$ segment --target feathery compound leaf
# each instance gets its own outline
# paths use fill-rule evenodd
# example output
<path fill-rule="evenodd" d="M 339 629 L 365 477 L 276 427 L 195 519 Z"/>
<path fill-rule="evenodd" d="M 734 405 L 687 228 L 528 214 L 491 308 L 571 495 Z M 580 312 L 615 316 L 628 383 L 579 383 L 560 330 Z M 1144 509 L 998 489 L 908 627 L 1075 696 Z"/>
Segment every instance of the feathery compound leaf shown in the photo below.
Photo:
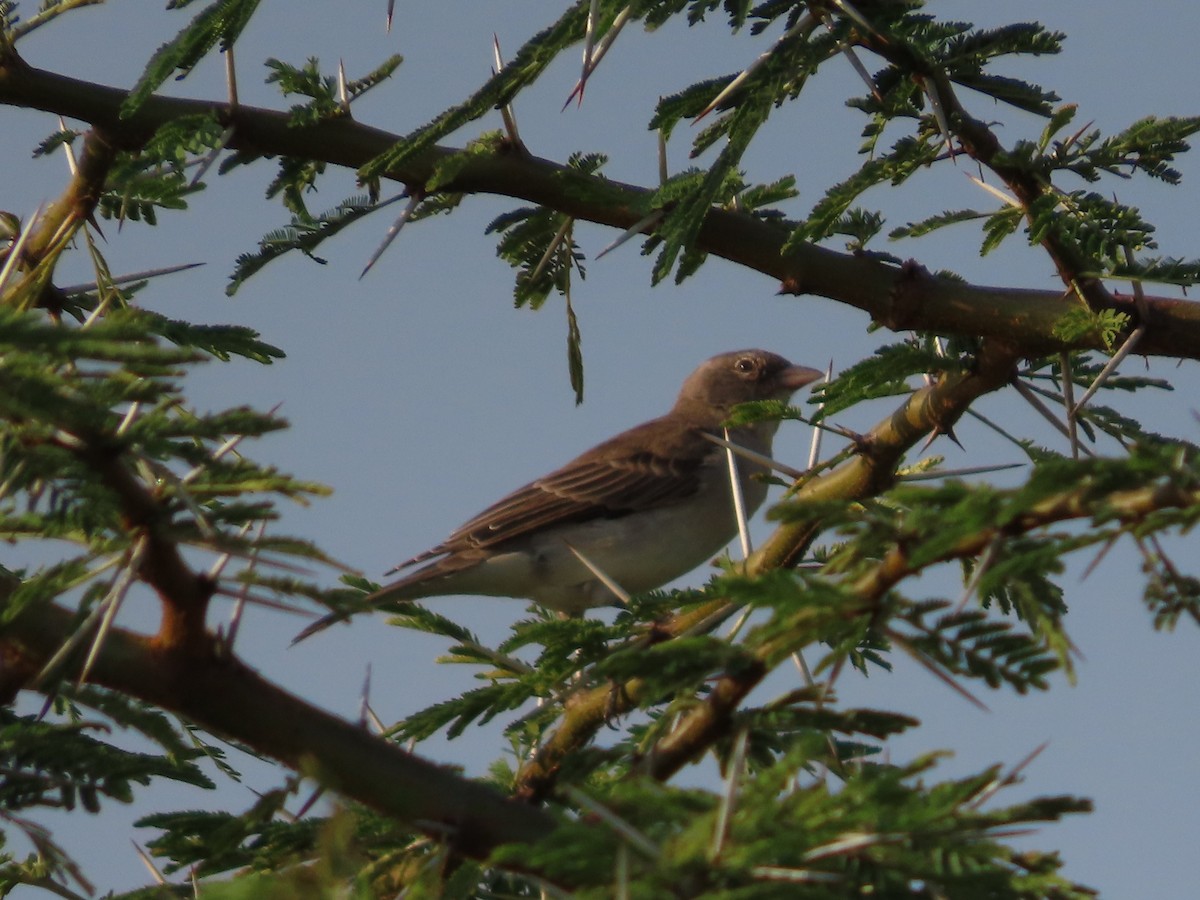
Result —
<path fill-rule="evenodd" d="M 232 46 L 247 24 L 259 4 L 259 0 L 216 0 L 200 13 L 173 39 L 159 48 L 149 61 L 142 75 L 121 106 L 121 118 L 132 117 L 150 95 L 177 70 L 183 70 L 182 79 L 220 41 L 222 49 Z"/>
<path fill-rule="evenodd" d="M 940 143 L 930 138 L 905 137 L 898 141 L 888 154 L 866 161 L 857 173 L 827 191 L 823 199 L 814 207 L 807 220 L 794 230 L 781 252 L 786 254 L 801 242 L 822 240 L 830 235 L 835 224 L 863 192 L 876 185 L 888 181 L 894 186 L 902 183 L 917 170 L 933 163 L 941 151 Z"/>
<path fill-rule="evenodd" d="M 895 240 L 906 238 L 919 237 L 950 225 L 986 218 L 992 214 L 970 209 L 947 211 L 927 218 L 914 223 L 910 222 L 904 226 L 896 228 L 889 232 L 888 239 Z"/>
<path fill-rule="evenodd" d="M 562 50 L 583 36 L 588 12 L 588 2 L 577 2 L 566 11 L 558 21 L 529 40 L 506 65 L 466 101 L 450 108 L 426 125 L 416 130 L 385 152 L 360 168 L 359 173 L 361 180 L 369 181 L 403 165 L 407 160 L 429 148 L 439 140 L 466 124 L 511 101 L 519 91 L 537 79 L 548 65 L 556 59 Z"/>
<path fill-rule="evenodd" d="M 912 389 L 905 380 L 911 376 L 942 371 L 952 371 L 960 368 L 960 363 L 951 358 L 939 355 L 931 346 L 923 347 L 911 342 L 882 346 L 876 350 L 874 355 L 839 373 L 833 381 L 821 387 L 820 398 L 823 403 L 822 417 L 826 418 L 864 400 L 910 393 Z"/>
<path fill-rule="evenodd" d="M 357 195 L 346 199 L 333 208 L 314 217 L 297 215 L 283 228 L 270 232 L 260 239 L 258 251 L 252 254 L 243 254 L 238 257 L 225 290 L 228 296 L 233 296 L 244 282 L 274 260 L 292 251 L 298 251 L 321 265 L 326 261 L 312 253 L 322 242 L 377 209 L 378 205 L 365 196 Z"/>
<path fill-rule="evenodd" d="M 1114 264 L 1110 270 L 1113 277 L 1129 279 L 1144 282 L 1172 284 L 1187 287 L 1200 282 L 1200 260 L 1187 260 L 1170 257 L 1145 257 L 1132 263 L 1127 262 Z"/>

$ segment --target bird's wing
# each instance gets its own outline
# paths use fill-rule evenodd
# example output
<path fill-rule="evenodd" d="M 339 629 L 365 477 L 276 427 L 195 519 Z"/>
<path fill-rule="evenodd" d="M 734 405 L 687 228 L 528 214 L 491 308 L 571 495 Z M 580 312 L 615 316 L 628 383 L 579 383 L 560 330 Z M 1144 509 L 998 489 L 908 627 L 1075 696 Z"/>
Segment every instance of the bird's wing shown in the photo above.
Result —
<path fill-rule="evenodd" d="M 714 446 L 700 437 L 698 428 L 684 428 L 664 417 L 644 424 L 598 446 L 555 471 L 511 493 L 455 530 L 445 541 L 396 568 L 403 568 L 441 555 L 474 549 L 486 549 L 552 525 L 580 522 L 597 518 L 612 518 L 656 506 L 676 503 L 693 495 L 700 488 L 701 466 L 714 451 Z"/>

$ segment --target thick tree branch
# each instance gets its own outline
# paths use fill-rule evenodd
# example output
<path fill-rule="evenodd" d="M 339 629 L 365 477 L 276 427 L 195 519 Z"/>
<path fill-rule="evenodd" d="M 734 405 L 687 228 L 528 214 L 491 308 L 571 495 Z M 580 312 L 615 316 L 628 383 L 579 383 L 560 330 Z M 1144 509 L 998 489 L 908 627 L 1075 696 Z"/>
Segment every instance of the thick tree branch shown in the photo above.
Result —
<path fill-rule="evenodd" d="M 271 684 L 241 662 L 220 652 L 217 641 L 209 639 L 205 652 L 184 653 L 127 631 L 115 630 L 108 633 L 88 680 L 179 714 L 218 735 L 235 739 L 295 770 L 315 776 L 345 795 L 450 843 L 457 851 L 480 858 L 502 843 L 537 840 L 550 832 L 555 822 L 547 813 L 521 803 L 506 800 L 494 791 L 405 752 L 398 746 L 317 708 Z M 1 686 L 8 694 L 15 686 L 4 682 L 45 664 L 78 625 L 76 614 L 53 604 L 30 604 L 0 629 Z M 14 579 L 0 579 L 0 608 L 8 606 Z M 11 660 L 20 661 L 15 669 L 6 664 Z"/>
<path fill-rule="evenodd" d="M 1018 345 L 1026 356 L 1068 349 L 1103 349 L 1098 333 L 1068 345 L 1054 336 L 1054 325 L 1079 302 L 1068 293 L 970 285 L 929 275 L 916 266 L 900 268 L 866 256 L 851 255 L 805 244 L 782 256 L 787 229 L 746 214 L 713 209 L 697 237 L 699 249 L 775 278 L 786 293 L 819 295 L 858 308 L 889 328 L 1001 338 Z M 33 68 L 11 55 L 0 60 L 0 103 L 48 111 L 94 124 L 113 144 L 131 151 L 143 146 L 159 126 L 182 116 L 211 115 L 235 130 L 228 146 L 242 152 L 311 158 L 357 169 L 402 138 L 343 117 L 300 128 L 290 127 L 285 113 L 242 105 L 233 110 L 218 102 L 152 97 L 128 120 L 118 115 L 127 92 Z M 500 194 L 544 205 L 583 220 L 627 230 L 647 215 L 652 192 L 645 188 L 590 176 L 502 145 L 491 153 L 474 153 L 451 183 L 438 186 L 442 191 Z M 1200 359 L 1200 304 L 1166 297 L 1147 297 L 1148 330 L 1138 347 L 1139 354 Z M 387 176 L 419 189 L 428 182 L 440 161 L 459 151 L 439 146 Z M 1133 315 L 1132 299 L 1115 297 L 1103 302 Z"/>

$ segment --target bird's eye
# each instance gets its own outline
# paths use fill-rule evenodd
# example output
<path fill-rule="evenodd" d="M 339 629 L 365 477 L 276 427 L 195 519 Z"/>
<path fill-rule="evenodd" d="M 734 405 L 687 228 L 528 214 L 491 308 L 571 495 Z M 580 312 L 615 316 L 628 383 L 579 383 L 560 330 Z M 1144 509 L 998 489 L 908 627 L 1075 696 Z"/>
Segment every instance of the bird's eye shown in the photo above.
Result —
<path fill-rule="evenodd" d="M 754 360 L 750 357 L 742 357 L 737 360 L 734 365 L 734 370 L 741 374 L 750 374 L 754 372 L 756 368 Z"/>

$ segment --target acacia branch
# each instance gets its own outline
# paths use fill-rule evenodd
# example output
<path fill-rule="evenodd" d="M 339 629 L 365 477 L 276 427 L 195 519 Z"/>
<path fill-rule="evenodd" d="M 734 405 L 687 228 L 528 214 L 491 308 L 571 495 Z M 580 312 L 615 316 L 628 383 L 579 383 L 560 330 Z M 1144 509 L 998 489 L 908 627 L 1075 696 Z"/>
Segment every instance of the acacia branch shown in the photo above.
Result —
<path fill-rule="evenodd" d="M 985 345 L 975 370 L 946 376 L 912 394 L 898 410 L 863 437 L 858 455 L 826 476 L 806 481 L 795 494 L 796 500 L 860 499 L 880 493 L 889 486 L 902 454 L 934 429 L 949 429 L 977 398 L 1010 382 L 1016 356 L 1012 348 L 993 341 Z M 559 766 L 570 753 L 589 742 L 613 716 L 635 709 L 645 693 L 646 684 L 637 678 L 614 689 L 609 686 L 591 687 L 578 692 L 564 703 L 563 722 L 519 773 L 517 793 L 530 799 L 544 797 L 555 784 Z M 700 704 L 647 756 L 646 768 L 654 777 L 664 779 L 706 749 L 724 730 L 740 702 L 768 673 L 770 660 L 761 656 L 762 666 L 749 666 L 735 675 L 724 675 L 705 702 Z M 747 562 L 747 570 L 753 574 L 791 565 L 817 532 L 809 523 L 783 524 Z M 693 631 L 700 623 L 716 621 L 728 604 L 720 599 L 695 610 L 675 616 L 657 630 L 656 637 L 666 638 Z"/>
<path fill-rule="evenodd" d="M 917 266 L 900 267 L 863 255 L 852 255 L 805 243 L 783 256 L 788 228 L 744 213 L 717 209 L 710 210 L 697 238 L 697 249 L 771 276 L 785 293 L 818 295 L 858 308 L 889 328 L 1000 338 L 1018 344 L 1027 356 L 1073 349 L 1104 349 L 1100 334 L 1089 334 L 1067 343 L 1054 335 L 1055 325 L 1078 304 L 1074 297 L 1059 292 L 972 285 L 931 275 Z M 227 146 L 244 153 L 310 158 L 356 170 L 400 141 L 403 137 L 341 117 L 293 128 L 285 112 L 238 105 L 234 110 L 220 102 L 152 96 L 127 120 L 118 115 L 127 91 L 32 68 L 11 53 L 0 56 L 0 103 L 46 111 L 91 123 L 119 148 L 136 152 L 160 126 L 184 116 L 208 115 L 234 130 Z M 651 212 L 651 189 L 583 174 L 554 162 L 523 153 L 502 142 L 490 152 L 473 152 L 451 182 L 439 184 L 438 191 L 497 194 L 536 203 L 582 220 L 626 230 Z M 1200 359 L 1200 304 L 1168 297 L 1147 297 L 1148 329 L 1138 348 L 1140 354 Z M 422 190 L 442 160 L 462 151 L 451 147 L 435 147 L 387 173 L 388 178 Z M 1135 316 L 1133 299 L 1107 295 L 1103 304 Z"/>
<path fill-rule="evenodd" d="M 481 858 L 501 843 L 535 841 L 549 834 L 555 823 L 547 813 L 515 801 L 402 750 L 398 746 L 311 705 L 272 684 L 233 657 L 223 653 L 211 638 L 202 652 L 165 648 L 146 637 L 115 628 L 108 635 L 90 671 L 90 681 L 178 714 L 210 731 L 244 744 L 298 772 L 313 775 L 346 796 L 448 842 L 459 852 Z M 78 625 L 76 613 L 53 604 L 31 603 L 0 628 L 0 660 L 4 661 L 2 681 L 39 669 L 56 653 Z M 0 609 L 8 607 L 15 580 L 0 579 Z M 6 695 L 17 686 L 5 683 Z"/>

